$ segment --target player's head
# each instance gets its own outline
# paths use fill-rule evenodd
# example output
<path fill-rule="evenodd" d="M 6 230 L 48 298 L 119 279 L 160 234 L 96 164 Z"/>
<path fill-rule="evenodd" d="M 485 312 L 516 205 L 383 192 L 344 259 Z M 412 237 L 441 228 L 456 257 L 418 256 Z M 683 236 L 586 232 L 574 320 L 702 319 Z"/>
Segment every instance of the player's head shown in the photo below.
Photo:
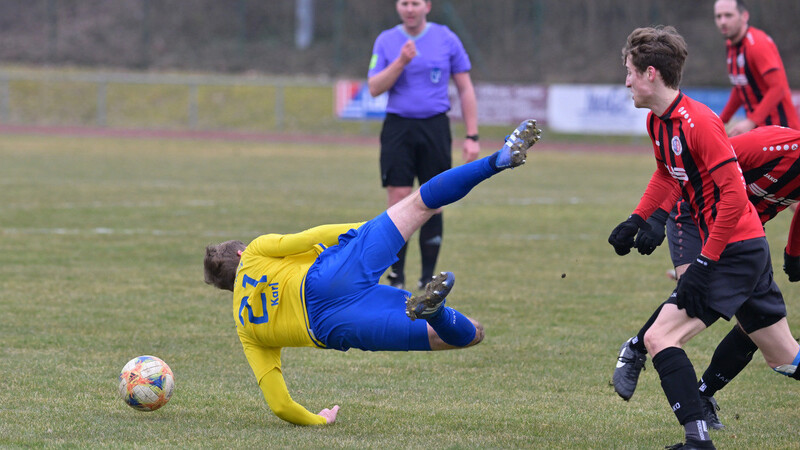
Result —
<path fill-rule="evenodd" d="M 243 242 L 236 240 L 232 240 L 217 244 L 213 244 L 206 247 L 204 262 L 204 270 L 205 282 L 221 289 L 233 291 L 234 284 L 236 273 L 241 257 L 241 253 L 246 247 Z"/>
<path fill-rule="evenodd" d="M 644 73 L 649 67 L 653 67 L 660 74 L 665 86 L 674 89 L 678 89 L 681 81 L 683 67 L 688 54 L 686 42 L 673 26 L 658 26 L 652 27 L 637 28 L 628 36 L 626 44 L 622 51 L 623 64 L 632 66 L 639 74 Z"/>
<path fill-rule="evenodd" d="M 715 24 L 720 31 L 724 38 L 728 39 L 735 43 L 739 42 L 744 36 L 748 27 L 749 15 L 748 9 L 742 0 L 717 0 L 714 4 L 714 12 Z"/>

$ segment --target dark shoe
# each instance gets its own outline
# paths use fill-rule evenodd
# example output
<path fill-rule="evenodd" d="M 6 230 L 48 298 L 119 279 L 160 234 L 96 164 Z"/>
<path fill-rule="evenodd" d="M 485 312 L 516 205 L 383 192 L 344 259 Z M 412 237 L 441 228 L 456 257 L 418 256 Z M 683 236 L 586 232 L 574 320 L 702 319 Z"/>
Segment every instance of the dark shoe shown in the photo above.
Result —
<path fill-rule="evenodd" d="M 715 450 L 716 448 L 712 441 L 701 441 L 687 440 L 687 443 L 678 443 L 671 446 L 666 446 L 665 449 L 672 450 L 697 450 L 701 449 L 705 450 L 708 449 Z"/>
<path fill-rule="evenodd" d="M 444 304 L 446 297 L 454 285 L 454 274 L 451 272 L 442 272 L 437 275 L 426 285 L 424 293 L 407 298 L 406 303 L 406 315 L 413 320 L 421 318 L 425 319 L 430 317 L 437 313 Z"/>
<path fill-rule="evenodd" d="M 640 373 L 645 367 L 645 363 L 647 359 L 646 353 L 638 351 L 631 346 L 631 341 L 635 338 L 630 338 L 621 346 L 618 358 L 612 379 L 614 388 L 620 397 L 627 401 L 631 398 L 637 386 Z"/>
<path fill-rule="evenodd" d="M 387 280 L 390 286 L 400 289 L 405 289 L 404 275 L 396 273 L 392 271 L 387 276 Z"/>
<path fill-rule="evenodd" d="M 536 120 L 529 119 L 524 121 L 507 137 L 503 148 L 498 151 L 498 155 L 495 164 L 498 169 L 503 169 L 516 167 L 525 163 L 528 149 L 541 138 L 541 130 L 536 127 Z"/>
<path fill-rule="evenodd" d="M 703 409 L 704 418 L 709 428 L 717 430 L 724 429 L 725 425 L 721 423 L 717 414 L 720 409 L 714 397 L 701 396 L 701 401 Z"/>

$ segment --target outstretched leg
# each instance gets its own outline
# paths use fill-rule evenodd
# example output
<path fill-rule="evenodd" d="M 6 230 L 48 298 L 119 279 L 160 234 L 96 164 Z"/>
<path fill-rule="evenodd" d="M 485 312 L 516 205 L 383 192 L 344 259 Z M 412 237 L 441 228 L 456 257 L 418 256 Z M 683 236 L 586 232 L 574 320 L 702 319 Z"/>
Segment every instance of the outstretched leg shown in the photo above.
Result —
<path fill-rule="evenodd" d="M 536 126 L 535 120 L 526 120 L 519 125 L 509 137 L 502 148 L 492 155 L 470 163 L 450 169 L 437 175 L 423 185 L 416 191 L 388 209 L 387 213 L 406 241 L 417 230 L 435 214 L 438 209 L 461 199 L 476 185 L 505 169 L 516 167 L 525 163 L 528 149 L 541 137 L 541 131 Z"/>

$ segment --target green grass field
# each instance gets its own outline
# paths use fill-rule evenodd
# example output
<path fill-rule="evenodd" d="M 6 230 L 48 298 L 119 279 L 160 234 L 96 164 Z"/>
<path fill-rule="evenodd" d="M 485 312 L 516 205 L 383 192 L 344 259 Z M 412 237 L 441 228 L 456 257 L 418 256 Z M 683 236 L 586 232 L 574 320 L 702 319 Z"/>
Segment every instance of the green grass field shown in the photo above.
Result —
<path fill-rule="evenodd" d="M 430 447 L 461 448 L 659 448 L 682 440 L 683 434 L 663 395 L 649 360 L 636 394 L 628 404 L 617 397 L 609 383 L 619 345 L 633 334 L 673 287 L 663 273 L 671 266 L 665 246 L 653 255 L 617 257 L 606 241 L 609 231 L 634 208 L 655 165 L 645 144 L 640 155 L 548 152 L 545 135 L 540 151 L 531 155 L 526 166 L 488 180 L 459 203 L 445 209 L 445 237 L 439 268 L 456 272 L 457 284 L 447 303 L 484 323 L 487 339 L 474 349 L 435 353 L 380 353 L 285 349 L 283 359 L 284 374 L 294 399 L 313 411 L 341 404 L 337 424 L 329 427 L 296 427 L 271 414 L 246 362 L 234 331 L 230 296 L 203 283 L 202 256 L 205 245 L 227 239 L 249 240 L 265 232 L 291 233 L 317 224 L 365 220 L 383 211 L 386 196 L 379 186 L 376 148 L 179 140 L 2 136 L 0 148 L 0 447 L 70 447 L 365 448 Z M 797 448 L 800 385 L 772 372 L 758 354 L 749 368 L 717 396 L 726 430 L 712 434 L 719 448 Z M 116 392 L 118 372 L 130 358 L 151 353 L 171 364 L 177 385 L 170 404 L 153 413 L 137 412 L 122 403 Z M 791 214 L 785 213 L 767 225 L 778 281 L 792 313 L 798 312 L 800 287 L 789 284 L 779 267 Z M 700 373 L 730 323 L 713 325 L 686 347 Z M 419 272 L 415 238 L 409 254 L 408 273 Z M 790 314 L 790 326 L 800 331 L 798 314 Z"/>

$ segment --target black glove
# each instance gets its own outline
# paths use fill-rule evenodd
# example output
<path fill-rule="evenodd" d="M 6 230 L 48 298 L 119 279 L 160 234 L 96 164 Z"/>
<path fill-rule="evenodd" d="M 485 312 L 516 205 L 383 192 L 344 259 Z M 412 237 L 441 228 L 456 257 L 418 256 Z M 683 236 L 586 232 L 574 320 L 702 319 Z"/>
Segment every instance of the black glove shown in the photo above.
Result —
<path fill-rule="evenodd" d="M 627 220 L 619 224 L 610 234 L 608 241 L 614 248 L 618 255 L 624 255 L 629 253 L 634 244 L 634 238 L 640 229 L 650 230 L 650 226 L 643 218 L 636 214 L 632 214 Z"/>
<path fill-rule="evenodd" d="M 789 282 L 795 282 L 800 281 L 800 256 L 792 256 L 788 254 L 785 249 L 784 254 L 784 261 L 783 270 L 788 276 Z"/>
<path fill-rule="evenodd" d="M 664 240 L 666 235 L 665 228 L 669 213 L 659 208 L 647 219 L 647 224 L 651 226 L 650 230 L 639 229 L 633 246 L 638 249 L 639 253 L 643 255 L 650 255 Z"/>
<path fill-rule="evenodd" d="M 701 314 L 707 304 L 708 285 L 710 277 L 716 262 L 711 260 L 700 254 L 689 266 L 686 271 L 679 279 L 676 290 L 677 298 L 676 297 L 678 309 L 685 309 L 688 317 L 696 317 Z"/>

